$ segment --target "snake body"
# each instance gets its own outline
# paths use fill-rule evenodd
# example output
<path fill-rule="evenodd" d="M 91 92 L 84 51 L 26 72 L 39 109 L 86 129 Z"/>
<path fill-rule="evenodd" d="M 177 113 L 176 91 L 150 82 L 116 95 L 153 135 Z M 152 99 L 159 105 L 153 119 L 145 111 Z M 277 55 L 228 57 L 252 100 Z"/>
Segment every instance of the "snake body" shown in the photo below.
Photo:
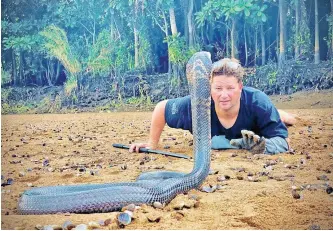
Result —
<path fill-rule="evenodd" d="M 194 166 L 191 172 L 187 174 L 183 173 L 171 172 L 144 173 L 135 182 L 119 183 L 95 184 L 90 184 L 67 186 L 53 186 L 37 188 L 25 191 L 19 201 L 18 209 L 21 214 L 48 214 L 62 212 L 78 213 L 107 212 L 119 210 L 123 207 L 131 203 L 138 204 L 152 204 L 155 202 L 167 203 L 173 199 L 177 194 L 183 193 L 191 189 L 199 187 L 208 175 L 210 164 L 210 99 L 210 84 L 209 80 L 212 64 L 209 52 L 198 52 L 193 55 L 188 62 L 186 68 L 186 75 L 189 83 L 191 96 L 192 124 L 194 145 Z"/>

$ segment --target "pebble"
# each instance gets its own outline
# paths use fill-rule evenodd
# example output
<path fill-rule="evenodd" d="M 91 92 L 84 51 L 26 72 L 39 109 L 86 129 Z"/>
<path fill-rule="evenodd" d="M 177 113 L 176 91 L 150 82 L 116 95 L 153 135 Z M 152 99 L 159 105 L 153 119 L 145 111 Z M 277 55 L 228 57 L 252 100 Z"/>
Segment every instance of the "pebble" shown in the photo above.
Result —
<path fill-rule="evenodd" d="M 230 179 L 230 176 L 226 175 L 222 176 L 217 177 L 217 181 L 225 181 Z"/>
<path fill-rule="evenodd" d="M 188 198 L 191 199 L 198 201 L 200 199 L 198 195 L 192 194 L 190 194 L 189 193 Z"/>
<path fill-rule="evenodd" d="M 163 207 L 163 204 L 157 201 L 153 203 L 153 206 L 154 208 L 163 209 L 164 205 Z"/>
<path fill-rule="evenodd" d="M 88 228 L 86 224 L 80 224 L 76 226 L 73 230 L 87 230 Z"/>
<path fill-rule="evenodd" d="M 127 213 L 123 212 L 119 214 L 117 218 L 118 221 L 120 225 L 125 225 L 125 226 L 131 223 L 131 216 Z"/>
<path fill-rule="evenodd" d="M 49 166 L 49 160 L 47 159 L 46 158 L 43 162 L 43 167 Z"/>
<path fill-rule="evenodd" d="M 98 229 L 100 226 L 97 222 L 91 221 L 88 223 L 88 229 Z"/>
<path fill-rule="evenodd" d="M 34 227 L 38 230 L 42 230 L 43 228 L 43 226 L 39 224 L 38 224 Z"/>
<path fill-rule="evenodd" d="M 68 220 L 66 220 L 62 225 L 62 229 L 65 230 L 70 230 L 70 226 L 72 230 L 75 226 L 72 224 L 72 222 Z"/>
<path fill-rule="evenodd" d="M 316 225 L 312 225 L 308 227 L 308 230 L 320 230 L 321 229 L 320 226 L 315 224 Z"/>
<path fill-rule="evenodd" d="M 160 214 L 154 213 L 149 213 L 148 215 L 147 213 L 147 218 L 149 222 L 156 222 L 158 223 L 161 219 L 162 216 Z"/>
<path fill-rule="evenodd" d="M 201 191 L 208 193 L 212 193 L 215 192 L 217 187 L 215 186 L 209 187 L 211 186 L 203 186 L 201 189 Z"/>
<path fill-rule="evenodd" d="M 33 184 L 31 183 L 27 183 L 28 188 L 29 187 L 33 187 Z"/>
<path fill-rule="evenodd" d="M 111 224 L 112 220 L 113 219 L 109 218 L 104 221 L 104 225 L 107 226 L 110 224 Z"/>
<path fill-rule="evenodd" d="M 317 180 L 320 180 L 327 181 L 330 179 L 325 175 L 320 175 L 322 176 L 317 176 Z"/>
<path fill-rule="evenodd" d="M 125 164 L 123 164 L 120 166 L 122 170 L 126 170 L 127 169 L 127 165 Z"/>
<path fill-rule="evenodd" d="M 333 188 L 330 186 L 326 188 L 326 190 L 327 194 L 331 194 L 333 192 Z"/>
<path fill-rule="evenodd" d="M 127 210 L 130 211 L 134 212 L 136 207 L 135 204 L 131 203 L 133 204 L 126 205 L 128 206 L 123 207 L 121 211 L 123 212 Z"/>
<path fill-rule="evenodd" d="M 21 177 L 25 176 L 25 173 L 23 172 L 19 172 L 19 177 Z"/>
<path fill-rule="evenodd" d="M 123 212 L 126 213 L 132 218 L 134 218 L 134 213 L 132 211 L 126 210 Z"/>
<path fill-rule="evenodd" d="M 301 197 L 298 191 L 293 189 L 292 191 L 292 195 L 294 199 L 300 199 Z"/>
<path fill-rule="evenodd" d="M 209 171 L 209 175 L 214 175 L 218 174 L 219 171 L 218 170 L 214 170 L 210 169 Z"/>

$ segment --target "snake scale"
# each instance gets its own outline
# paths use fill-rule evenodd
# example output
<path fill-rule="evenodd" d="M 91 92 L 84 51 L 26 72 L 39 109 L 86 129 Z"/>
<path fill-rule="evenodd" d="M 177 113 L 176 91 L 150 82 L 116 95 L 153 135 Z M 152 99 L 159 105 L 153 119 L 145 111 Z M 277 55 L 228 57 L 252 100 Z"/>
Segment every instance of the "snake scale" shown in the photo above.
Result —
<path fill-rule="evenodd" d="M 211 145 L 210 107 L 211 100 L 210 93 L 210 81 L 209 81 L 212 64 L 209 52 L 197 52 L 191 57 L 186 66 L 186 75 L 190 86 L 191 102 L 194 156 L 194 167 L 190 173 L 164 172 L 144 173 L 134 182 L 78 185 L 68 186 L 54 186 L 42 187 L 28 190 L 23 193 L 19 201 L 18 209 L 21 214 L 49 214 L 62 212 L 77 213 L 108 212 L 119 210 L 123 207 L 131 203 L 138 204 L 152 204 L 155 202 L 167 203 L 173 199 L 176 195 L 200 186 L 209 173 Z"/>

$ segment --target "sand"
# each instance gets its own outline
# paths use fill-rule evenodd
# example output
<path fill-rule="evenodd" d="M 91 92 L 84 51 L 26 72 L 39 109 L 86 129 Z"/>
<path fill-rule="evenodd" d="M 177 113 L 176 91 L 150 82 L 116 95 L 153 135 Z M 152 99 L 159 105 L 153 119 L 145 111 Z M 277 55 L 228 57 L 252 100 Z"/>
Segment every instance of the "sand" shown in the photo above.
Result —
<path fill-rule="evenodd" d="M 190 190 L 189 195 L 198 195 L 200 204 L 195 208 L 184 208 L 180 211 L 173 210 L 171 203 L 162 209 L 142 208 L 136 211 L 136 219 L 124 229 L 307 229 L 312 228 L 333 229 L 333 194 L 326 193 L 327 185 L 333 186 L 333 120 L 332 91 L 298 93 L 291 96 L 275 96 L 271 97 L 278 108 L 283 108 L 299 117 L 298 124 L 288 128 L 293 152 L 275 155 L 254 155 L 244 150 L 233 150 L 213 151 L 211 167 L 217 174 L 209 175 L 202 186 L 221 184 L 221 188 L 212 193 L 208 193 L 197 190 Z M 141 172 L 167 170 L 185 172 L 190 172 L 194 164 L 189 160 L 152 154 L 130 153 L 126 150 L 112 148 L 113 143 L 126 143 L 147 141 L 152 112 L 113 112 L 108 113 L 58 114 L 30 115 L 2 115 L 1 120 L 1 173 L 4 179 L 13 178 L 13 184 L 2 187 L 1 198 L 1 229 L 35 229 L 36 225 L 62 225 L 67 219 L 76 224 L 87 224 L 91 221 L 97 221 L 113 218 L 110 226 L 100 226 L 99 229 L 112 229 L 119 228 L 115 222 L 116 213 L 33 215 L 20 215 L 17 210 L 19 195 L 29 188 L 42 186 L 134 181 Z M 192 156 L 192 135 L 187 132 L 166 127 L 162 135 L 159 149 Z M 156 214 L 161 217 L 158 222 L 149 222 L 147 218 L 148 214 Z M 301 198 L 295 199 L 291 188 L 296 188 Z M 216 180 L 226 175 L 230 176 L 230 180 L 220 181 Z M 50 163 L 44 167 L 46 158 Z"/>

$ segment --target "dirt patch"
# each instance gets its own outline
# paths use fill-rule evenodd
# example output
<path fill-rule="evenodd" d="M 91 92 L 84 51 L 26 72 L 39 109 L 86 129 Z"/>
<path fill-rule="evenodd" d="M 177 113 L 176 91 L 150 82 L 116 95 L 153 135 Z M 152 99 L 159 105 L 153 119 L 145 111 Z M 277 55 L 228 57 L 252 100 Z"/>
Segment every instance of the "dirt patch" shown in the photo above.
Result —
<path fill-rule="evenodd" d="M 333 194 L 326 193 L 327 185 L 332 186 L 333 172 L 333 122 L 332 91 L 297 94 L 290 96 L 272 96 L 272 100 L 280 108 L 287 108 L 288 112 L 296 114 L 300 119 L 299 124 L 288 128 L 294 152 L 270 156 L 254 156 L 245 151 L 213 151 L 211 167 L 217 174 L 208 176 L 203 185 L 207 186 L 221 184 L 221 188 L 212 193 L 207 193 L 192 189 L 190 193 L 199 197 L 198 207 L 176 211 L 169 205 L 162 209 L 145 208 L 150 212 L 137 211 L 137 218 L 125 229 L 306 229 L 319 226 L 323 229 L 333 229 Z M 33 215 L 18 215 L 17 204 L 21 193 L 28 188 L 41 186 L 134 181 L 141 172 L 167 170 L 185 172 L 190 172 L 194 163 L 188 160 L 156 155 L 131 154 L 127 151 L 113 148 L 112 143 L 128 143 L 148 140 L 151 112 L 128 112 L 121 113 L 48 114 L 42 115 L 10 115 L 2 116 L 2 126 L 1 173 L 5 181 L 9 178 L 13 179 L 13 184 L 2 187 L 1 208 L 1 229 L 35 229 L 36 224 L 45 225 L 57 224 L 62 225 L 67 219 L 76 224 L 113 218 L 110 226 L 102 226 L 98 229 L 119 228 L 113 225 L 116 213 Z M 192 156 L 191 133 L 166 127 L 161 138 L 160 149 L 170 146 L 166 151 L 180 153 Z M 161 218 L 154 222 L 148 222 L 147 214 L 157 214 Z M 292 192 L 293 188 L 298 192 L 300 199 L 295 199 Z M 226 176 L 231 178 L 219 182 L 217 178 Z"/>

